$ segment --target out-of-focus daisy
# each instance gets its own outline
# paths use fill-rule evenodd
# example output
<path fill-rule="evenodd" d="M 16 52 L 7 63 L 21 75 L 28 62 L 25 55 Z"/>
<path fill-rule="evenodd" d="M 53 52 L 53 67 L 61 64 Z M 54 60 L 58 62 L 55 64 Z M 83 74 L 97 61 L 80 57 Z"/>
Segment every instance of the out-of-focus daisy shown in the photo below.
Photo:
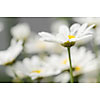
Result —
<path fill-rule="evenodd" d="M 59 30 L 60 26 L 65 25 L 67 25 L 68 27 L 68 22 L 65 20 L 56 20 L 58 21 L 54 21 L 51 25 L 51 32 L 54 33 L 59 33 Z"/>
<path fill-rule="evenodd" d="M 93 54 L 91 50 L 86 50 L 86 48 L 84 47 L 79 48 L 79 49 L 75 47 L 74 47 L 71 52 L 72 52 L 71 54 L 72 58 L 72 62 L 73 60 L 72 65 L 72 66 L 74 70 L 74 75 L 82 74 L 87 73 L 93 71 L 95 71 L 97 68 L 98 63 L 96 58 L 95 54 Z M 69 65 L 67 62 L 68 66 L 69 66 Z"/>
<path fill-rule="evenodd" d="M 83 24 L 84 23 L 88 23 L 89 25 L 93 24 L 100 25 L 100 18 L 98 17 L 75 17 L 77 18 L 73 18 L 73 20 L 79 23 Z"/>
<path fill-rule="evenodd" d="M 17 42 L 16 40 L 12 39 L 10 47 L 6 50 L 2 51 L 0 51 L 0 65 L 6 65 L 12 63 L 21 52 L 23 48 L 22 44 L 23 46 L 23 42 L 20 40 Z"/>
<path fill-rule="evenodd" d="M 52 70 L 52 71 L 60 73 L 61 72 L 66 69 L 67 69 L 67 65 L 68 61 L 67 56 L 64 54 L 66 53 L 60 55 L 54 54 L 53 54 L 50 56 L 45 57 L 45 66 L 46 66 Z"/>
<path fill-rule="evenodd" d="M 92 33 L 91 35 L 92 31 L 90 29 L 94 27 L 95 25 L 94 24 L 88 27 L 88 24 L 86 23 L 81 25 L 77 23 L 73 24 L 70 28 L 70 30 L 67 26 L 63 25 L 59 28 L 59 33 L 57 35 L 53 35 L 49 33 L 45 32 L 40 32 L 39 35 L 41 36 L 41 40 L 44 40 L 45 41 L 58 43 L 65 47 L 71 47 L 72 46 L 77 42 L 83 39 L 90 38 L 92 37 Z"/>
<path fill-rule="evenodd" d="M 36 79 L 37 77 L 41 77 L 43 73 L 47 73 L 45 72 L 44 71 L 42 63 L 42 61 L 38 56 L 34 56 L 30 59 L 31 58 L 26 58 L 22 61 L 22 65 L 24 65 L 20 67 L 20 69 L 24 75 L 29 76 L 33 79 Z"/>
<path fill-rule="evenodd" d="M 11 33 L 13 37 L 17 40 L 26 40 L 30 34 L 31 32 L 29 25 L 25 23 L 22 23 L 18 24 L 15 26 L 11 28 Z"/>
<path fill-rule="evenodd" d="M 24 46 L 24 51 L 27 53 L 32 53 L 30 54 L 35 53 L 45 53 L 43 52 L 52 53 L 62 53 L 63 50 L 64 52 L 64 48 L 63 47 L 59 45 L 59 47 L 57 44 L 46 42 L 39 40 L 39 37 L 37 36 L 33 36 L 35 37 L 31 36 L 30 39 L 29 37 Z M 51 50 L 51 48 L 52 48 L 52 49 Z"/>
<path fill-rule="evenodd" d="M 74 71 L 74 75 L 77 75 L 87 73 L 89 72 L 97 69 L 97 63 L 98 65 L 97 60 L 97 58 L 96 60 L 95 54 L 91 53 L 93 52 L 89 50 L 85 50 L 87 49 L 84 47 L 79 48 L 79 49 L 75 47 L 73 47 L 72 51 L 71 49 L 72 62 L 73 60 L 72 64 L 73 70 Z M 62 55 L 51 55 L 50 57 L 46 57 L 46 66 L 52 66 L 50 67 L 56 69 L 54 70 L 59 70 L 59 73 L 65 70 L 69 70 L 69 61 L 68 54 L 67 56 L 65 51 Z"/>
<path fill-rule="evenodd" d="M 51 55 L 49 59 L 49 57 L 45 57 L 43 61 L 40 57 L 36 56 L 33 56 L 31 59 L 27 58 L 24 59 L 22 63 L 22 65 L 24 66 L 20 67 L 20 69 L 23 73 L 24 74 L 31 77 L 33 79 L 35 79 L 39 77 L 46 77 L 59 74 L 63 69 L 64 71 L 65 67 L 64 66 L 66 66 L 66 65 L 62 64 L 66 62 L 61 62 L 61 65 L 65 65 L 63 66 L 59 66 L 55 65 L 57 64 L 52 62 L 54 61 L 50 61 L 50 63 L 46 62 L 50 59 L 53 60 L 55 59 L 59 59 L 58 56 L 54 57 L 52 56 L 51 58 Z M 57 61 L 59 60 L 55 60 Z"/>

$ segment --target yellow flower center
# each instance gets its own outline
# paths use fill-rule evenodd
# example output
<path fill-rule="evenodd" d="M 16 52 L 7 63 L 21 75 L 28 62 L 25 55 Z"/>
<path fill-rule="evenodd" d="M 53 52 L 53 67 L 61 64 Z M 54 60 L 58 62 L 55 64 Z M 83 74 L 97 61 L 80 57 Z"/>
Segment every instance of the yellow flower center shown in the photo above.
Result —
<path fill-rule="evenodd" d="M 76 37 L 72 35 L 68 35 L 69 40 L 70 39 L 74 38 Z"/>
<path fill-rule="evenodd" d="M 75 66 L 75 71 L 80 71 L 80 67 L 78 65 L 76 68 Z"/>
<path fill-rule="evenodd" d="M 34 70 L 36 71 L 32 71 L 32 73 L 41 73 L 41 70 Z"/>
<path fill-rule="evenodd" d="M 62 60 L 62 64 L 66 64 L 67 63 L 67 59 L 66 58 L 63 62 Z"/>

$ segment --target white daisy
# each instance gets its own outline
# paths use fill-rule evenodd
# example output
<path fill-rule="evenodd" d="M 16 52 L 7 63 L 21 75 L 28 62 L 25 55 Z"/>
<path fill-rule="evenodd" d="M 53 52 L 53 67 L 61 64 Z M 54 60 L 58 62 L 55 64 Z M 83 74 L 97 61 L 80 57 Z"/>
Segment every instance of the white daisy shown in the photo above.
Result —
<path fill-rule="evenodd" d="M 23 48 L 22 44 L 23 46 L 23 42 L 22 41 L 18 41 L 18 43 L 16 40 L 12 39 L 11 44 L 11 45 L 7 50 L 1 51 L 0 52 L 0 65 L 6 65 L 12 63 L 21 52 Z"/>
<path fill-rule="evenodd" d="M 60 73 L 64 68 L 65 70 L 65 67 L 63 67 L 67 65 L 62 64 L 65 62 L 61 62 L 62 65 L 65 65 L 63 66 L 56 66 L 56 63 L 53 63 L 51 60 L 49 64 L 47 61 L 51 59 L 52 60 L 54 60 L 56 58 L 57 60 L 58 56 L 54 57 L 54 59 L 52 59 L 53 57 L 48 58 L 50 57 L 45 57 L 43 61 L 40 57 L 36 56 L 33 56 L 31 59 L 27 58 L 24 59 L 22 63 L 22 65 L 24 66 L 20 67 L 20 69 L 23 73 L 24 74 L 32 78 L 33 80 L 39 77 L 46 77 L 56 75 Z"/>
<path fill-rule="evenodd" d="M 86 48 L 84 47 L 79 48 L 79 49 L 75 47 L 73 47 L 72 51 L 71 49 L 71 54 L 72 58 L 71 56 L 73 63 L 72 61 L 72 65 L 75 75 L 77 74 L 86 73 L 97 69 L 97 63 L 98 65 L 97 60 L 97 58 L 96 60 L 95 54 L 93 54 L 91 50 L 86 50 Z M 45 59 L 47 65 L 50 66 L 54 66 L 52 67 L 58 70 L 59 68 L 59 72 L 60 72 L 67 69 L 68 71 L 69 67 L 69 60 L 68 55 L 65 51 L 62 55 L 51 55 L 50 57 L 46 57 L 46 61 Z"/>
<path fill-rule="evenodd" d="M 11 28 L 11 35 L 17 40 L 26 40 L 27 39 L 31 32 L 29 25 L 25 23 L 20 23 L 22 24 L 17 24 L 17 25 Z"/>
<path fill-rule="evenodd" d="M 71 56 L 73 63 L 72 61 L 72 66 L 74 69 L 74 75 L 82 74 L 87 73 L 93 71 L 95 71 L 97 68 L 98 63 L 96 58 L 95 54 L 93 54 L 91 50 L 86 50 L 86 48 L 84 47 L 79 48 L 79 49 L 75 47 L 71 50 Z M 68 65 L 69 67 L 69 62 L 67 63 Z"/>
<path fill-rule="evenodd" d="M 95 26 L 94 24 L 88 27 L 87 28 L 88 24 L 86 23 L 81 25 L 77 23 L 76 23 L 74 24 L 70 27 L 70 30 L 67 26 L 63 25 L 59 28 L 59 33 L 57 35 L 53 35 L 49 33 L 45 32 L 40 32 L 39 35 L 41 36 L 41 40 L 44 40 L 50 42 L 54 42 L 59 43 L 63 46 L 65 47 L 69 47 L 73 46 L 76 42 L 82 40 L 82 39 L 91 38 L 92 36 L 92 34 L 89 34 L 93 32 L 89 30 Z"/>
<path fill-rule="evenodd" d="M 86 50 L 86 48 L 84 47 L 79 48 L 79 49 L 75 47 L 73 47 L 72 51 L 71 49 L 71 54 L 72 58 L 71 56 L 73 63 L 72 61 L 73 72 L 74 70 L 74 75 L 77 75 L 87 73 L 93 71 L 97 69 L 97 64 L 98 64 L 97 60 L 95 56 L 95 54 L 93 54 L 91 50 Z M 46 61 L 45 59 L 46 65 L 44 66 L 51 66 L 51 69 L 54 69 L 58 71 L 58 73 L 60 73 L 65 70 L 68 71 L 70 67 L 69 64 L 69 60 L 67 52 L 65 52 L 61 55 L 51 55 L 50 57 L 46 57 Z"/>
<path fill-rule="evenodd" d="M 31 58 L 26 58 L 22 61 L 22 65 L 24 65 L 20 67 L 20 71 L 26 76 L 28 76 L 32 78 L 33 80 L 37 78 L 42 76 L 43 73 L 45 73 L 42 65 L 43 62 L 42 61 L 38 56 L 34 56 L 30 59 Z"/>

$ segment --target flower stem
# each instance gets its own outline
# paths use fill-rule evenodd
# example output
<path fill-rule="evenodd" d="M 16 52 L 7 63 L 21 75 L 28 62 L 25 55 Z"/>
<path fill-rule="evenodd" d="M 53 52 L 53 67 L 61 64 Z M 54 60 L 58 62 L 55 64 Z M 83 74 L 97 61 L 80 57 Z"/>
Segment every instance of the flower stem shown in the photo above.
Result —
<path fill-rule="evenodd" d="M 71 79 L 70 82 L 73 83 L 74 83 L 73 73 L 72 68 L 71 56 L 70 47 L 68 47 L 68 52 L 70 65 L 70 75 Z"/>

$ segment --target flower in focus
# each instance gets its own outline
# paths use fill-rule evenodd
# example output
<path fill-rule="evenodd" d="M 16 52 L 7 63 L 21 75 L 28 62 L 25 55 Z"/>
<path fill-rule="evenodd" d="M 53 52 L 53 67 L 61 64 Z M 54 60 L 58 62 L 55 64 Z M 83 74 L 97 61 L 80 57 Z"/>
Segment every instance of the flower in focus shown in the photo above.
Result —
<path fill-rule="evenodd" d="M 11 28 L 11 35 L 17 40 L 26 40 L 27 39 L 31 32 L 29 25 L 25 23 L 20 23 L 22 24 L 17 24 L 17 25 Z"/>
<path fill-rule="evenodd" d="M 24 43 L 20 40 L 17 42 L 16 40 L 12 39 L 10 47 L 6 50 L 2 51 L 0 51 L 0 65 L 6 65 L 12 63 L 17 57 L 21 52 L 23 48 L 22 44 Z"/>
<path fill-rule="evenodd" d="M 40 39 L 45 41 L 58 43 L 65 47 L 70 47 L 74 45 L 75 43 L 79 41 L 87 38 L 91 38 L 92 37 L 92 33 L 91 35 L 92 31 L 90 29 L 94 27 L 95 25 L 94 24 L 88 27 L 88 24 L 86 23 L 81 25 L 77 23 L 73 24 L 70 28 L 70 30 L 67 26 L 63 25 L 59 28 L 59 33 L 57 35 L 53 35 L 49 33 L 45 32 L 41 32 L 38 34 L 42 37 Z"/>

